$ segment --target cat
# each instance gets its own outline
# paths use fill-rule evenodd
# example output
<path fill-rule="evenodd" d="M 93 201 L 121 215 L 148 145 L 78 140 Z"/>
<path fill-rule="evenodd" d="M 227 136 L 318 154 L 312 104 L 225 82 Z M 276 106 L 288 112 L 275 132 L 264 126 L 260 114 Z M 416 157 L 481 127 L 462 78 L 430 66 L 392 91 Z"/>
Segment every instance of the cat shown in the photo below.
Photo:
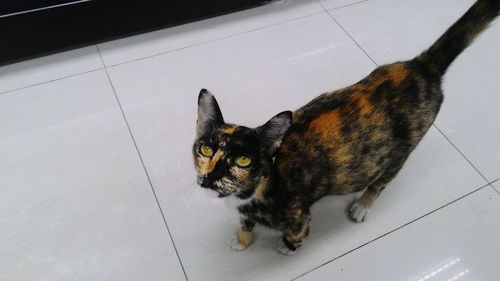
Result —
<path fill-rule="evenodd" d="M 281 112 L 260 127 L 250 128 L 225 122 L 215 97 L 206 88 L 200 91 L 198 99 L 196 138 L 192 148 L 198 183 L 201 187 L 213 190 L 222 198 L 232 198 L 238 201 L 237 209 L 240 215 L 241 228 L 233 240 L 232 249 L 243 250 L 249 246 L 253 239 L 252 231 L 256 223 L 279 230 L 283 233 L 277 249 L 282 254 L 293 255 L 309 232 L 311 206 L 324 196 L 364 191 L 360 198 L 351 205 L 348 211 L 351 218 L 356 222 L 364 221 L 370 208 L 381 192 L 399 171 L 411 153 L 433 123 L 443 101 L 441 81 L 449 66 L 454 60 L 490 23 L 499 14 L 500 0 L 479 0 L 428 49 L 413 59 L 382 66 L 354 85 L 335 91 L 322 94 L 294 112 L 288 111 Z"/>

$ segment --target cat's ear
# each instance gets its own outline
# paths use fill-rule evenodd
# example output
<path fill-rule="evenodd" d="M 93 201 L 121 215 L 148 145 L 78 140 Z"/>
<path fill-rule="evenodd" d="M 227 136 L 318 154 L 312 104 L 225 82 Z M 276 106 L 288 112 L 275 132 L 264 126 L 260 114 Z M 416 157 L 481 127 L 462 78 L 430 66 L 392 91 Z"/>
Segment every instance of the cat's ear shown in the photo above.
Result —
<path fill-rule="evenodd" d="M 269 155 L 274 156 L 274 154 L 279 147 L 284 136 L 291 124 L 292 116 L 292 111 L 285 111 L 276 115 L 263 125 L 256 129 L 262 140 L 265 147 L 267 148 Z"/>
<path fill-rule="evenodd" d="M 198 137 L 206 133 L 206 132 L 223 124 L 224 122 L 222 114 L 218 104 L 214 96 L 206 89 L 202 89 L 199 94 L 198 99 L 197 121 L 196 130 Z"/>

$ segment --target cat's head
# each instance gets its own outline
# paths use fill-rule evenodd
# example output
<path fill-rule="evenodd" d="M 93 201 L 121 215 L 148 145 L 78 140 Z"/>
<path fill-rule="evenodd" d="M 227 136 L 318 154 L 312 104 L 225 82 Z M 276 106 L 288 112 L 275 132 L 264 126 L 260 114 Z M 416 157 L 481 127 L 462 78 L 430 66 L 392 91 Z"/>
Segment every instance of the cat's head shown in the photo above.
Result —
<path fill-rule="evenodd" d="M 290 111 L 283 112 L 275 116 L 263 125 L 256 128 L 250 128 L 229 123 L 225 123 L 220 109 L 214 95 L 202 88 L 198 98 L 198 117 L 196 127 L 196 138 L 192 149 L 198 184 L 202 187 L 217 191 L 220 198 L 233 195 L 242 200 L 251 198 L 260 179 L 267 176 L 272 166 L 274 154 L 279 146 L 283 137 L 290 125 L 292 116 Z"/>

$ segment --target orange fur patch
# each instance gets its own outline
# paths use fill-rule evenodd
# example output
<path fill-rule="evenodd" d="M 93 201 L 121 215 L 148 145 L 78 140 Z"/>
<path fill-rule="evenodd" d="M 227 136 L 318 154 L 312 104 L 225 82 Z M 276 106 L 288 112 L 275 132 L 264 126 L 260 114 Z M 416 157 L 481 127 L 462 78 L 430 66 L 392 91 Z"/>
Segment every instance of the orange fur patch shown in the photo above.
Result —
<path fill-rule="evenodd" d="M 403 81 L 409 76 L 409 71 L 405 65 L 397 63 L 387 66 L 387 71 L 384 75 L 374 76 L 368 76 L 369 83 L 364 85 L 358 84 L 352 86 L 351 88 L 357 91 L 363 92 L 367 94 L 374 93 L 375 89 L 385 82 L 390 81 L 396 87 L 400 85 L 402 81 Z"/>
<path fill-rule="evenodd" d="M 340 129 L 342 125 L 342 120 L 341 113 L 337 110 L 332 110 L 334 111 L 327 112 L 320 115 L 316 118 L 309 124 L 309 128 L 316 133 L 320 134 L 322 137 L 331 139 L 338 138 L 340 133 Z"/>
<path fill-rule="evenodd" d="M 253 235 L 252 232 L 241 230 L 240 229 L 237 236 L 239 244 L 244 245 L 242 246 L 247 246 L 251 243 L 253 239 Z"/>
<path fill-rule="evenodd" d="M 361 115 L 365 115 L 371 112 L 372 112 L 373 108 L 372 104 L 369 100 L 367 96 L 365 95 L 360 94 L 358 98 L 356 100 L 358 104 L 358 106 L 360 110 Z"/>
<path fill-rule="evenodd" d="M 234 133 L 235 131 L 239 126 L 237 125 L 230 124 L 229 127 L 224 127 L 226 128 L 221 129 L 221 133 L 222 131 L 225 135 L 226 134 L 230 135 Z"/>
<path fill-rule="evenodd" d="M 399 86 L 402 81 L 408 76 L 408 70 L 406 66 L 402 64 L 393 64 L 389 66 L 388 66 L 386 74 L 375 78 L 372 82 L 372 87 L 377 87 L 383 83 L 387 81 L 391 81 L 392 82 L 394 86 Z"/>
<path fill-rule="evenodd" d="M 218 150 L 212 158 L 206 158 L 204 157 L 199 161 L 200 173 L 205 174 L 212 172 L 215 167 L 217 163 L 222 157 L 225 154 L 220 150 Z"/>
<path fill-rule="evenodd" d="M 395 85 L 399 85 L 403 80 L 407 78 L 408 74 L 408 70 L 405 64 L 394 64 L 389 68 L 388 75 Z"/>
<path fill-rule="evenodd" d="M 265 191 L 268 187 L 269 182 L 267 177 L 261 177 L 261 178 L 259 181 L 255 190 L 255 198 L 260 201 L 265 201 L 264 193 Z"/>

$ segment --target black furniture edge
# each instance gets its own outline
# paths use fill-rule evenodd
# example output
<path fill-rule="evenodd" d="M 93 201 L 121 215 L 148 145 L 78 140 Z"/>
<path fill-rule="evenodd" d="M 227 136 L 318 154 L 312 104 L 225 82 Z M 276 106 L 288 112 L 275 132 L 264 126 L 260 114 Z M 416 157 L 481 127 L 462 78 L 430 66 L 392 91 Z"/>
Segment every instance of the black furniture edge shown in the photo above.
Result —
<path fill-rule="evenodd" d="M 0 18 L 0 65 L 3 65 L 71 49 L 78 48 L 106 41 L 186 23 L 262 5 L 271 1 L 255 0 L 215 0 L 143 1 L 113 1 L 93 0 L 47 9 Z"/>

